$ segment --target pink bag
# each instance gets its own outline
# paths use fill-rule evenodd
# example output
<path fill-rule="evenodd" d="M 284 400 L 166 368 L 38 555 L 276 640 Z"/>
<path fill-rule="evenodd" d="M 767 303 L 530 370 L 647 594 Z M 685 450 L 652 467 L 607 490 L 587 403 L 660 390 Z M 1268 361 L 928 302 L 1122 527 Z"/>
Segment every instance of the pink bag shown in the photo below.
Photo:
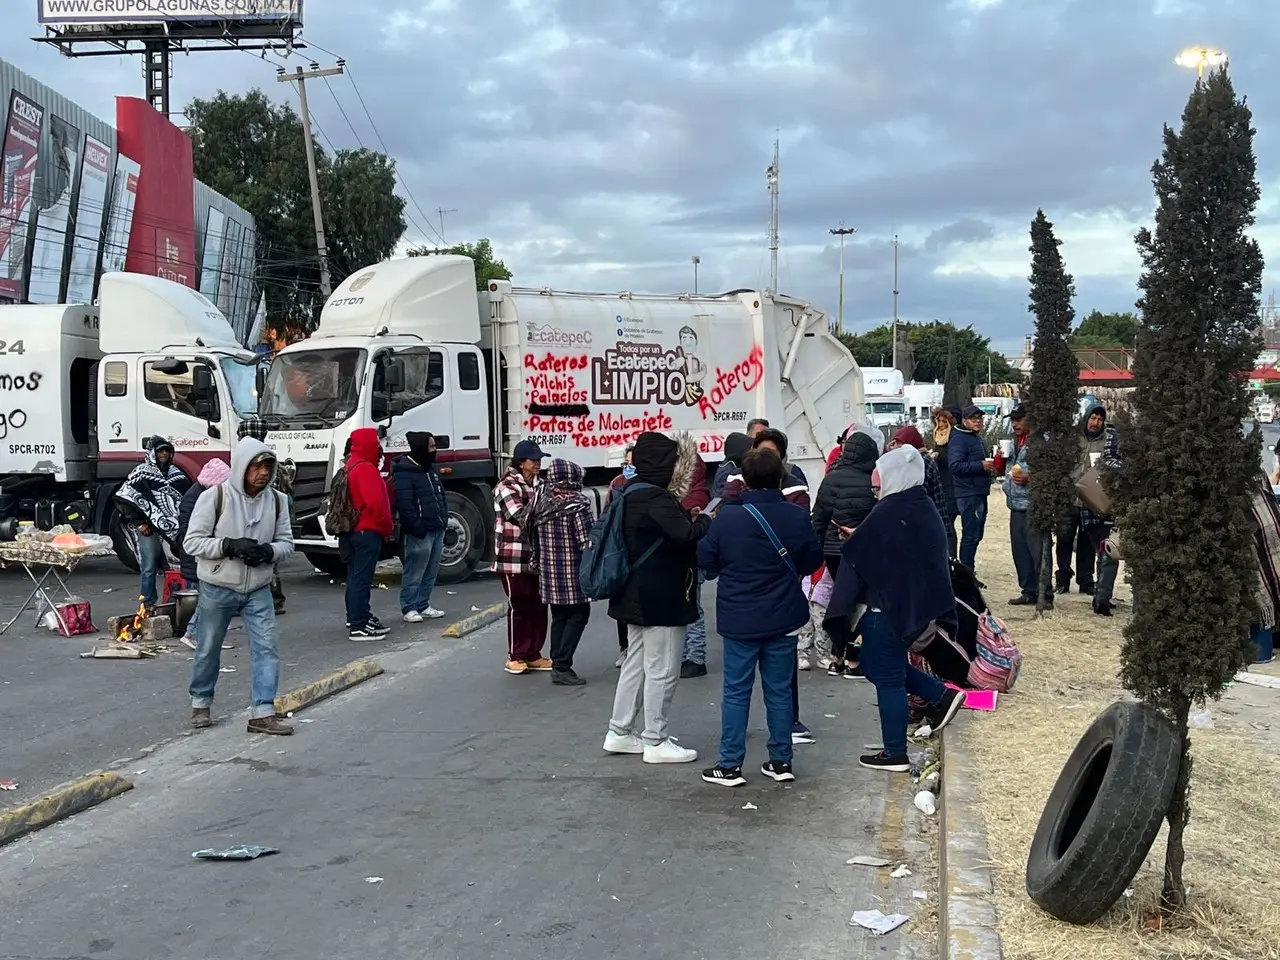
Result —
<path fill-rule="evenodd" d="M 92 620 L 90 602 L 78 597 L 72 599 L 56 606 L 57 617 L 55 623 L 60 636 L 74 636 L 90 634 L 98 632 Z"/>
<path fill-rule="evenodd" d="M 1013 642 L 1003 621 L 988 611 L 980 613 L 961 601 L 957 601 L 977 618 L 977 656 L 973 659 L 968 672 L 969 683 L 976 688 L 1004 693 L 1012 690 L 1016 683 L 1022 662 L 1021 653 Z"/>

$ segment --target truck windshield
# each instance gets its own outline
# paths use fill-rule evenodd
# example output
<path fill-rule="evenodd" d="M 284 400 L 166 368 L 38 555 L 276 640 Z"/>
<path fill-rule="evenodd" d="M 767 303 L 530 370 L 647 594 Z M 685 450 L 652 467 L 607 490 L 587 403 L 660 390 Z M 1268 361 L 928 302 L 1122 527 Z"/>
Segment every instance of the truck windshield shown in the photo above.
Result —
<path fill-rule="evenodd" d="M 259 412 L 263 417 L 280 417 L 287 420 L 306 419 L 319 419 L 335 425 L 349 417 L 357 409 L 359 391 L 367 355 L 363 348 L 332 348 L 280 354 L 271 364 L 263 395 L 260 399 Z"/>
<path fill-rule="evenodd" d="M 905 404 L 902 402 L 886 401 L 884 402 L 870 402 L 866 404 L 868 413 L 877 414 L 901 414 L 905 412 Z"/>
<path fill-rule="evenodd" d="M 242 419 L 254 415 L 257 411 L 257 404 L 255 380 L 257 365 L 257 361 L 243 362 L 224 357 L 220 364 L 226 381 L 231 404 L 238 417 Z"/>

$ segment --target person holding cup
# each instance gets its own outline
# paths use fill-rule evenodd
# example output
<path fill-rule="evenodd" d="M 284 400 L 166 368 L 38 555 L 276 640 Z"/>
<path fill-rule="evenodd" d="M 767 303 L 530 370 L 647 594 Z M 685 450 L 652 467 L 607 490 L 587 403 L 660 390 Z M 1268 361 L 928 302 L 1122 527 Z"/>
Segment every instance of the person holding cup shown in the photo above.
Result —
<path fill-rule="evenodd" d="M 995 461 L 989 457 L 981 433 L 985 419 L 980 408 L 971 404 L 962 410 L 962 422 L 953 429 L 948 445 L 948 461 L 953 481 L 956 503 L 961 522 L 961 538 L 958 554 L 958 561 L 971 570 L 975 569 L 977 548 L 984 535 L 991 484 L 991 473 L 995 467 Z"/>
<path fill-rule="evenodd" d="M 1092 596 L 1095 591 L 1095 579 L 1100 545 L 1105 532 L 1104 518 L 1096 516 L 1077 499 L 1072 511 L 1059 526 L 1056 551 L 1056 593 L 1069 594 L 1072 577 L 1072 555 L 1074 551 L 1076 561 L 1075 578 L 1080 593 Z M 1106 408 L 1100 404 L 1094 404 L 1080 424 L 1081 435 L 1078 459 L 1072 473 L 1073 484 L 1077 482 L 1093 467 L 1098 465 L 1105 451 L 1108 429 Z"/>

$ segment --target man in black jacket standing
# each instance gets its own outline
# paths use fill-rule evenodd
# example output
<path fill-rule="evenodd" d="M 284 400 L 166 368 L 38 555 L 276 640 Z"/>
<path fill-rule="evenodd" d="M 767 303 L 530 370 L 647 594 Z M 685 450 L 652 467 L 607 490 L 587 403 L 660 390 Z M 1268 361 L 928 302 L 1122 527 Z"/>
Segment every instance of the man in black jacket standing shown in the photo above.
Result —
<path fill-rule="evenodd" d="M 609 616 L 628 627 L 628 652 L 619 675 L 614 706 L 603 748 L 613 754 L 642 754 L 645 763 L 685 763 L 697 760 L 697 753 L 674 742 L 668 735 L 667 716 L 679 678 L 686 626 L 697 619 L 697 545 L 711 525 L 707 515 L 689 516 L 669 487 L 680 485 L 676 476 L 679 445 L 677 441 L 658 433 L 643 433 L 636 441 L 631 459 L 637 473 L 627 486 L 639 485 L 624 499 L 622 525 L 631 571 L 622 592 L 609 602 Z M 656 543 L 658 547 L 642 562 L 636 562 Z"/>

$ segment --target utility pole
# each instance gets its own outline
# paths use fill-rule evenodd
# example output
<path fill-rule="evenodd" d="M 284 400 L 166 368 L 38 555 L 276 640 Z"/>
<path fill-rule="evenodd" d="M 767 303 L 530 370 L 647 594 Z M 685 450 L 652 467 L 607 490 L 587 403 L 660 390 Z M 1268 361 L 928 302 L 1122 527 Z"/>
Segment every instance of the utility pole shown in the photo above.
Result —
<path fill-rule="evenodd" d="M 830 229 L 829 234 L 840 236 L 839 251 L 839 264 L 838 281 L 839 285 L 838 304 L 837 333 L 843 333 L 843 294 L 844 290 L 843 275 L 843 259 L 845 236 L 857 233 L 856 228 L 846 228 L 842 219 L 839 227 Z"/>
<path fill-rule="evenodd" d="M 309 80 L 342 75 L 344 71 L 344 62 L 340 60 L 334 68 L 320 69 L 318 64 L 312 63 L 310 71 L 304 71 L 299 65 L 293 74 L 286 73 L 283 67 L 277 69 L 279 83 L 296 83 L 300 101 L 300 110 L 312 197 L 313 214 L 320 268 L 320 282 L 322 295 L 327 299 L 332 291 L 327 248 L 324 231 L 323 216 L 309 110 L 305 82 Z"/>
<path fill-rule="evenodd" d="M 440 238 L 442 243 L 447 244 L 444 232 L 444 219 L 446 214 L 458 212 L 458 208 L 437 208 L 437 212 L 439 217 L 440 227 Z"/>
<path fill-rule="evenodd" d="M 771 262 L 770 283 L 770 293 L 776 296 L 778 292 L 779 211 L 779 140 L 775 137 L 773 160 L 766 172 L 766 181 L 771 200 L 769 227 L 769 234 Z"/>
<path fill-rule="evenodd" d="M 693 277 L 694 281 L 693 292 L 695 296 L 698 294 L 698 276 L 700 261 L 700 255 L 693 255 L 691 259 L 693 268 Z"/>
<path fill-rule="evenodd" d="M 893 238 L 893 291 L 892 352 L 893 368 L 897 368 L 897 340 L 898 318 L 899 278 L 899 240 L 896 233 Z"/>

